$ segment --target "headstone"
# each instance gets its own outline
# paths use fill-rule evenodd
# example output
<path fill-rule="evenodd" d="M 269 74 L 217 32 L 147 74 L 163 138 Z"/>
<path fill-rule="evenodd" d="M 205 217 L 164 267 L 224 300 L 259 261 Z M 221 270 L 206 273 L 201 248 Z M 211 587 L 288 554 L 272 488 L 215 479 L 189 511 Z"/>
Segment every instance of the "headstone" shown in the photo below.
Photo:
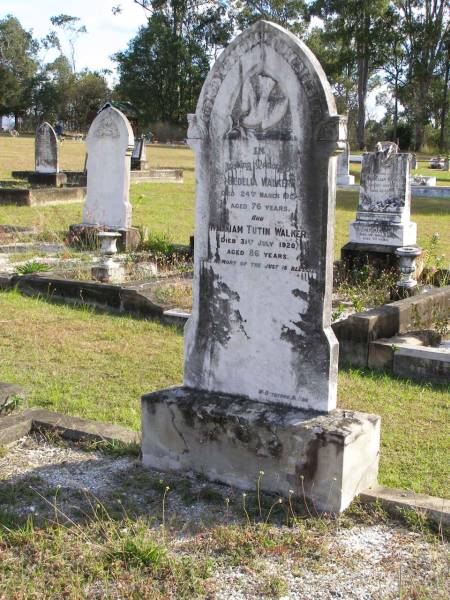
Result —
<path fill-rule="evenodd" d="M 35 170 L 37 173 L 50 174 L 59 172 L 58 151 L 58 145 L 56 133 L 50 123 L 44 122 L 36 129 L 35 144 Z"/>
<path fill-rule="evenodd" d="M 350 147 L 348 142 L 346 142 L 344 152 L 338 156 L 337 163 L 337 177 L 336 181 L 337 185 L 354 185 L 355 181 L 355 177 L 349 174 L 349 165 Z"/>
<path fill-rule="evenodd" d="M 415 175 L 411 177 L 411 185 L 414 186 L 420 186 L 431 187 L 436 186 L 437 178 L 434 176 Z"/>
<path fill-rule="evenodd" d="M 131 160 L 131 169 L 139 171 L 146 170 L 148 169 L 148 163 L 146 155 L 146 139 L 142 136 L 136 140 L 134 148 L 132 153 Z"/>
<path fill-rule="evenodd" d="M 118 229 L 127 229 L 131 227 L 132 208 L 129 199 L 131 153 L 134 143 L 134 138 L 131 126 L 125 115 L 115 108 L 108 106 L 99 113 L 92 123 L 86 139 L 87 147 L 87 195 L 83 213 L 83 224 Z"/>
<path fill-rule="evenodd" d="M 408 153 L 399 153 L 396 145 L 392 143 L 379 143 L 376 153 L 364 153 L 362 162 L 360 192 L 356 218 L 350 225 L 350 243 L 387 246 L 395 248 L 402 246 L 414 245 L 416 241 L 416 224 L 410 221 L 411 194 L 410 183 L 410 157 Z"/>
<path fill-rule="evenodd" d="M 336 163 L 335 155 L 344 149 L 345 123 L 336 110 L 330 87 L 316 58 L 300 40 L 277 25 L 260 21 L 238 37 L 220 56 L 204 84 L 195 115 L 189 115 L 188 141 L 196 154 L 197 195 L 192 314 L 185 329 L 185 355 L 184 386 L 143 396 L 143 463 L 152 467 L 184 470 L 192 469 L 242 488 L 253 487 L 260 469 L 267 473 L 261 488 L 287 494 L 290 488 L 300 489 L 302 481 L 320 509 L 337 511 L 347 504 L 358 486 L 376 478 L 378 418 L 349 413 L 344 433 L 342 413 L 335 411 L 338 358 L 338 344 L 331 327 L 331 309 Z M 350 437 L 365 446 L 364 456 L 353 454 Z M 328 499 L 332 477 L 337 477 L 339 491 Z M 352 479 L 343 481 L 342 456 Z"/>

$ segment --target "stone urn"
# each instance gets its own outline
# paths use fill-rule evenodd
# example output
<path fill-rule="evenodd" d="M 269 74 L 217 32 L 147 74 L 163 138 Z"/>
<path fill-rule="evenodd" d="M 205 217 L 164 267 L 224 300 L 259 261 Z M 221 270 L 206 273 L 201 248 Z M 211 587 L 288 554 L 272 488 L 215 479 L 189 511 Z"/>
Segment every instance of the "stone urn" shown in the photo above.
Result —
<path fill-rule="evenodd" d="M 395 253 L 398 258 L 399 268 L 401 275 L 401 279 L 396 283 L 398 290 L 410 295 L 412 290 L 417 287 L 417 282 L 414 277 L 414 274 L 416 270 L 416 258 L 422 254 L 422 249 L 416 246 L 405 246 L 396 249 Z"/>

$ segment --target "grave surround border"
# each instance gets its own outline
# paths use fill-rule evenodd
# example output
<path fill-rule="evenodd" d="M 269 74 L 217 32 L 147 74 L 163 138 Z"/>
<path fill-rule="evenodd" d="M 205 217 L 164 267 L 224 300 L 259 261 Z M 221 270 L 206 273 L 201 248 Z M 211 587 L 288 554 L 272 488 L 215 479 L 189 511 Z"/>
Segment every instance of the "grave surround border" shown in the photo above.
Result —
<path fill-rule="evenodd" d="M 53 412 L 38 408 L 32 408 L 22 412 L 0 418 L 0 445 L 9 445 L 28 435 L 44 430 L 55 432 L 63 438 L 74 442 L 86 440 L 97 442 L 119 443 L 126 445 L 139 443 L 139 434 L 132 430 L 117 425 L 98 422 Z M 400 489 L 388 488 L 377 484 L 362 491 L 358 500 L 363 504 L 379 504 L 393 514 L 397 516 L 406 510 L 414 510 L 421 514 L 425 514 L 429 520 L 440 525 L 450 525 L 450 500 Z"/>

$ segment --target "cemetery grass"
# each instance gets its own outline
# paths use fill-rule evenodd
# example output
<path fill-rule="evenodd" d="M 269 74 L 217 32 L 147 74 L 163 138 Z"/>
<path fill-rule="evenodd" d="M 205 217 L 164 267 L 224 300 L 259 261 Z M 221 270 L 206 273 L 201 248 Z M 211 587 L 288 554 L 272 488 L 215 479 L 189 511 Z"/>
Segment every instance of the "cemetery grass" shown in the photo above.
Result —
<path fill-rule="evenodd" d="M 105 422 L 113 422 L 136 430 L 140 429 L 140 398 L 142 394 L 182 383 L 183 334 L 180 330 L 152 321 L 99 313 L 88 307 L 78 308 L 25 297 L 16 292 L 2 292 L 0 296 L 0 380 L 22 385 L 27 392 L 29 405 Z M 339 376 L 338 399 L 339 407 L 380 414 L 382 418 L 382 441 L 380 482 L 385 485 L 438 496 L 449 496 L 447 458 L 449 449 L 450 431 L 449 423 L 450 386 L 435 386 L 400 380 L 384 373 L 353 369 L 342 369 Z"/>
<path fill-rule="evenodd" d="M 191 150 L 185 147 L 153 145 L 147 147 L 147 154 L 151 165 L 156 167 L 184 168 L 184 184 L 132 184 L 131 189 L 131 199 L 133 206 L 133 224 L 153 235 L 163 236 L 174 243 L 187 245 L 194 230 L 195 179 L 194 172 L 194 156 Z M 0 206 L 0 224 L 31 226 L 36 228 L 42 241 L 65 240 L 69 225 L 82 222 L 82 203 L 37 207 Z M 441 238 L 440 252 L 450 257 L 450 199 L 428 198 L 414 198 L 412 204 L 412 215 L 418 226 L 418 243 L 424 247 L 428 246 L 432 235 L 438 231 Z M 0 137 L 0 180 L 10 179 L 12 170 L 34 169 L 34 139 Z M 339 258 L 340 249 L 348 240 L 348 225 L 355 217 L 358 196 L 357 192 L 340 192 L 337 196 L 335 239 L 335 259 Z M 84 164 L 84 143 L 67 141 L 60 146 L 62 169 L 81 170 Z"/>

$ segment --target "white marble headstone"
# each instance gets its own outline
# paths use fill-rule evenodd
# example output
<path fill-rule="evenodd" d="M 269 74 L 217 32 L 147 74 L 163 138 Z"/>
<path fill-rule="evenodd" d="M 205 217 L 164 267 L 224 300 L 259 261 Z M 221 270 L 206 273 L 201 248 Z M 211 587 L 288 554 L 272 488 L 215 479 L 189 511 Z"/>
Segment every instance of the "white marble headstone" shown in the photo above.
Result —
<path fill-rule="evenodd" d="M 134 138 L 131 126 L 125 115 L 115 108 L 108 106 L 99 113 L 91 125 L 86 139 L 87 147 L 87 195 L 83 213 L 83 224 L 122 229 L 126 229 L 131 227 L 132 208 L 129 199 L 131 156 L 134 143 Z"/>
<path fill-rule="evenodd" d="M 346 142 L 344 152 L 338 156 L 337 163 L 337 185 L 353 185 L 355 182 L 355 177 L 349 174 L 349 165 L 350 147 L 348 142 Z"/>
<path fill-rule="evenodd" d="M 57 136 L 52 126 L 48 123 L 44 122 L 36 129 L 35 144 L 35 171 L 38 173 L 58 173 L 59 171 Z"/>
<path fill-rule="evenodd" d="M 398 153 L 398 149 L 395 144 L 383 142 L 375 153 L 364 153 L 362 163 L 360 192 L 356 220 L 350 224 L 350 242 L 366 245 L 378 245 L 398 247 L 416 244 L 416 224 L 410 221 L 411 196 L 410 177 L 410 155 L 406 153 Z"/>
<path fill-rule="evenodd" d="M 327 412 L 335 407 L 338 345 L 331 327 L 331 310 L 336 154 L 344 148 L 345 132 L 344 121 L 337 115 L 333 95 L 322 68 L 313 54 L 298 38 L 276 25 L 261 20 L 242 34 L 222 53 L 209 74 L 201 93 L 195 115 L 191 115 L 187 141 L 195 151 L 197 183 L 193 309 L 185 331 L 185 386 L 196 389 L 242 396 L 255 400 Z"/>

